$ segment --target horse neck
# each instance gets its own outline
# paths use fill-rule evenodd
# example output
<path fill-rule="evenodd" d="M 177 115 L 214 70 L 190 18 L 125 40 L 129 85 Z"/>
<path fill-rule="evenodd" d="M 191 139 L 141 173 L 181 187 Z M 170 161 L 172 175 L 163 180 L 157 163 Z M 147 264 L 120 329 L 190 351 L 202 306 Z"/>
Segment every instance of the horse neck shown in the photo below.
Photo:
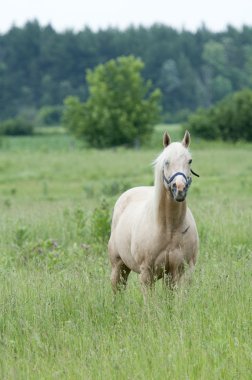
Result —
<path fill-rule="evenodd" d="M 164 227 L 169 227 L 173 230 L 177 228 L 182 224 L 185 217 L 186 211 L 186 201 L 180 202 L 176 202 L 172 197 L 169 191 L 165 187 L 163 183 L 163 175 L 160 171 L 155 174 L 155 187 L 154 185 L 155 197 L 154 203 L 155 207 L 155 213 L 158 224 Z"/>

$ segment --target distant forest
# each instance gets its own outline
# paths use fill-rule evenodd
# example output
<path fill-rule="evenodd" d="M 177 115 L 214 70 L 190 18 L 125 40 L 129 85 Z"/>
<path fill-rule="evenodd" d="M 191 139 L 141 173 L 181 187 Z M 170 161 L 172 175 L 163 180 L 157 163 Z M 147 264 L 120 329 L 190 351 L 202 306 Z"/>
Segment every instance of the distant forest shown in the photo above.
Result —
<path fill-rule="evenodd" d="M 160 88 L 163 95 L 162 99 L 164 118 L 189 112 L 199 107 L 208 107 L 215 103 L 228 94 L 246 87 L 252 88 L 252 27 L 244 26 L 240 31 L 230 26 L 224 31 L 215 34 L 203 26 L 195 32 L 190 32 L 185 30 L 179 31 L 161 24 L 156 24 L 151 27 L 130 27 L 123 31 L 112 28 L 95 32 L 88 28 L 76 33 L 70 30 L 60 33 L 56 32 L 51 25 L 42 28 L 37 21 L 29 22 L 22 28 L 13 27 L 6 33 L 0 36 L 0 120 L 22 114 L 29 114 L 47 105 L 61 105 L 66 97 L 70 95 L 78 96 L 82 101 L 88 97 L 88 90 L 85 80 L 86 69 L 93 68 L 98 64 L 119 56 L 131 54 L 142 59 L 145 65 L 143 73 L 145 79 L 150 79 L 155 87 Z"/>

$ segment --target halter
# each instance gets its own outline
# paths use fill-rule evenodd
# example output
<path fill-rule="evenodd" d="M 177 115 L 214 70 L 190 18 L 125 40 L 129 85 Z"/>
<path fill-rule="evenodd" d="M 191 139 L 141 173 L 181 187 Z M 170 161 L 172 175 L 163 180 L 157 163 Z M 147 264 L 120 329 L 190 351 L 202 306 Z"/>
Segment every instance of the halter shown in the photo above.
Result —
<path fill-rule="evenodd" d="M 185 190 L 187 191 L 190 185 L 191 185 L 192 179 L 191 177 L 186 177 L 184 173 L 180 172 L 177 172 L 175 173 L 167 179 L 165 176 L 164 171 L 163 172 L 163 178 L 164 180 L 170 189 L 170 186 L 169 186 L 176 176 L 180 175 L 185 179 L 186 183 Z M 190 168 L 191 173 L 196 176 L 198 177 L 200 176 L 196 173 L 191 169 Z"/>
<path fill-rule="evenodd" d="M 185 190 L 187 190 L 191 184 L 192 180 L 191 177 L 186 177 L 184 173 L 180 172 L 178 172 L 174 173 L 170 178 L 169 176 L 169 179 L 166 178 L 164 172 L 163 174 L 163 178 L 166 183 L 170 189 L 170 186 L 169 186 L 176 176 L 181 175 L 185 179 L 186 183 Z"/>

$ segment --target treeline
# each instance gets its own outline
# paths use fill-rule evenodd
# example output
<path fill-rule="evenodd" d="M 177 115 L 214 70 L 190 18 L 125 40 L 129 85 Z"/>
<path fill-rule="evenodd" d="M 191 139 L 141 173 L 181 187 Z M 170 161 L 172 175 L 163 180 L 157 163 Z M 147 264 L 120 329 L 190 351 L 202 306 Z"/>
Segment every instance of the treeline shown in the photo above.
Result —
<path fill-rule="evenodd" d="M 130 27 L 123 31 L 111 28 L 94 32 L 88 28 L 76 33 L 69 31 L 58 33 L 49 25 L 45 27 L 40 26 L 38 22 L 29 22 L 22 28 L 13 27 L 5 34 L 0 36 L 0 120 L 20 115 L 31 115 L 44 106 L 61 105 L 66 97 L 70 95 L 78 96 L 82 101 L 87 100 L 88 90 L 85 80 L 85 73 L 88 68 L 93 68 L 98 64 L 123 55 L 133 55 L 142 59 L 145 64 L 143 75 L 145 79 L 151 79 L 154 87 L 160 88 L 163 94 L 162 98 L 164 118 L 168 121 L 173 118 L 183 119 L 189 112 L 199 107 L 209 107 L 228 94 L 246 87 L 252 88 L 252 27 L 244 26 L 240 31 L 230 26 L 224 32 L 214 33 L 208 30 L 203 26 L 194 33 L 187 31 L 178 31 L 170 27 L 158 24 L 148 28 L 142 27 Z"/>

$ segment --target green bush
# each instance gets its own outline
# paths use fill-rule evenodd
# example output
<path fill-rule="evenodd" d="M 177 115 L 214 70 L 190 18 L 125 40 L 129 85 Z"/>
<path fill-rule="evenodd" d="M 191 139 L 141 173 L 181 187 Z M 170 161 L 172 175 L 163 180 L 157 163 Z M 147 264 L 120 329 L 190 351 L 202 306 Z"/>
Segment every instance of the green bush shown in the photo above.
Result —
<path fill-rule="evenodd" d="M 76 231 L 78 239 L 86 246 L 90 247 L 95 252 L 99 251 L 99 250 L 104 248 L 104 244 L 108 241 L 110 233 L 111 215 L 111 208 L 108 202 L 103 198 L 97 207 L 91 212 L 86 213 L 84 210 L 80 209 L 75 210 L 73 215 L 73 219 L 75 223 L 76 227 Z"/>
<path fill-rule="evenodd" d="M 18 136 L 31 135 L 33 134 L 33 125 L 29 122 L 21 118 L 12 118 L 14 119 L 10 119 L 0 122 L 0 135 Z"/>
<path fill-rule="evenodd" d="M 187 126 L 185 127 L 188 129 L 196 136 L 209 140 L 213 140 L 219 138 L 220 136 L 220 132 L 218 127 L 216 124 L 214 117 L 215 114 L 214 109 L 204 110 L 206 109 L 199 109 L 197 112 L 189 116 L 189 121 Z"/>
<path fill-rule="evenodd" d="M 90 222 L 91 222 L 90 227 L 91 237 L 93 242 L 96 243 L 101 243 L 103 244 L 107 242 L 109 238 L 110 232 L 110 228 L 111 218 L 109 205 L 105 199 L 102 199 L 101 203 L 100 203 L 99 207 L 95 208 L 92 214 Z"/>
<path fill-rule="evenodd" d="M 156 123 L 159 119 L 160 109 L 159 103 L 161 94 L 158 89 L 153 91 L 151 81 L 145 81 L 141 75 L 144 65 L 142 61 L 132 56 L 120 57 L 97 66 L 93 71 L 87 70 L 87 82 L 89 86 L 89 97 L 85 103 L 81 103 L 77 97 L 68 97 L 65 101 L 65 109 L 63 117 L 63 121 L 66 127 L 78 137 L 83 137 L 88 144 L 94 147 L 101 148 L 122 145 L 137 145 L 150 136 Z"/>
<path fill-rule="evenodd" d="M 188 121 L 185 127 L 190 130 L 193 135 L 210 140 L 221 139 L 227 141 L 234 141 L 241 140 L 252 141 L 252 91 L 248 89 L 245 89 L 225 98 L 214 106 L 209 109 L 200 109 L 195 113 L 189 116 Z"/>
<path fill-rule="evenodd" d="M 46 126 L 59 125 L 61 122 L 62 115 L 63 111 L 63 107 L 61 106 L 45 106 L 39 110 L 37 117 L 38 124 L 41 125 Z"/>

